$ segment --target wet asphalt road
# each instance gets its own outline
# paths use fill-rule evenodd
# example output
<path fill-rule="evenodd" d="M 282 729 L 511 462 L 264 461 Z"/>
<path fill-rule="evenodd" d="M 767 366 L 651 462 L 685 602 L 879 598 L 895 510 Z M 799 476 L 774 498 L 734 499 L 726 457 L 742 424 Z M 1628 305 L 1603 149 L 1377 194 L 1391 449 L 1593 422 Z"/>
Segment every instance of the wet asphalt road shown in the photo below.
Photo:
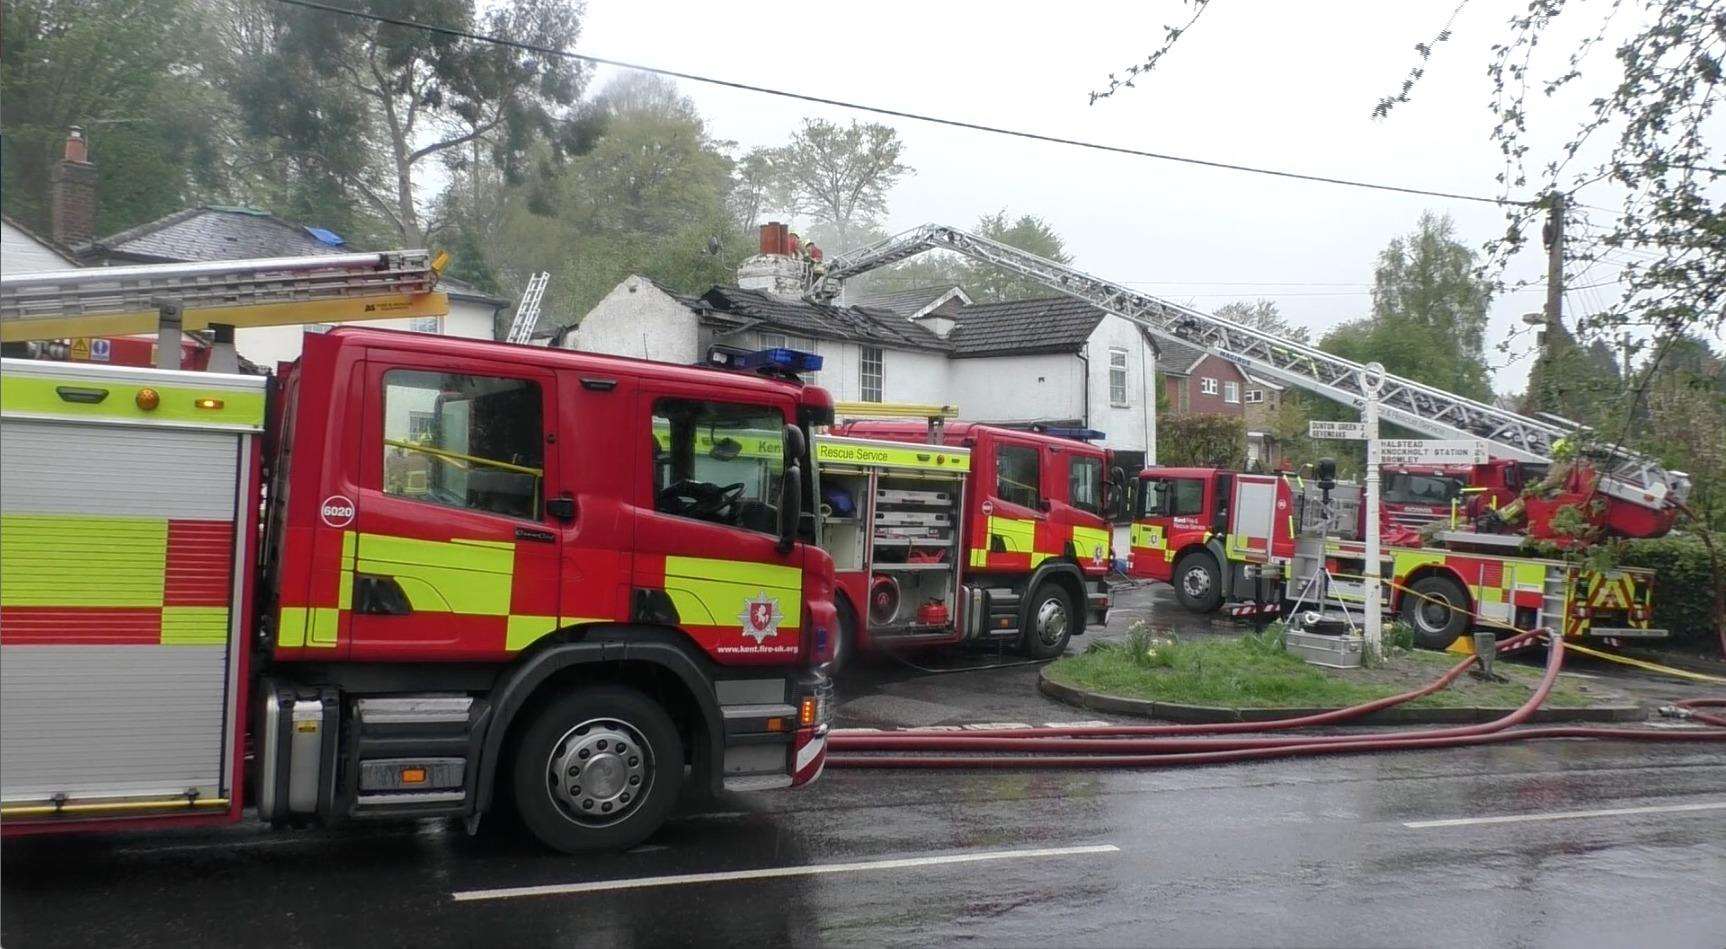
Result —
<path fill-rule="evenodd" d="M 250 825 L 213 832 L 6 843 L 0 863 L 0 943 L 11 948 L 70 945 L 570 945 L 1077 945 L 1555 945 L 1720 946 L 1726 943 L 1726 806 L 1726 767 L 1726 752 L 1693 748 L 1554 742 L 1160 771 L 1008 772 L 829 772 L 814 789 L 696 803 L 645 846 L 626 854 L 571 859 L 494 832 L 471 838 L 443 822 L 275 833 Z M 843 684 L 842 724 L 887 726 L 1000 721 L 1038 723 L 1096 717 L 1036 696 L 1034 668 L 1018 667 L 935 676 L 890 663 L 864 669 Z M 862 863 L 849 871 L 508 898 L 456 900 L 454 894 L 500 888 Z M 1428 827 L 1425 820 L 1530 817 L 1604 809 L 1634 810 L 1622 815 Z M 1133 614 L 1172 622 L 1158 595 L 1126 592 L 1114 634 Z M 1633 692 L 1677 695 L 1681 687 L 1644 676 Z M 995 858 L 910 866 L 869 861 Z M 1090 849 L 1035 857 L 1020 851 Z M 984 659 L 929 658 L 948 666 Z"/>

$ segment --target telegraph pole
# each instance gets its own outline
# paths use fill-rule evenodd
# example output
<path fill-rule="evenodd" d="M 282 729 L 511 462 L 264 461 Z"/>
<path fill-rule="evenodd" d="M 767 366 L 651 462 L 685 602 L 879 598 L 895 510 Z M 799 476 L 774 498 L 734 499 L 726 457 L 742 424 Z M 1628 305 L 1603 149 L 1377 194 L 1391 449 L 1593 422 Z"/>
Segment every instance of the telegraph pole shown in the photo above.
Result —
<path fill-rule="evenodd" d="M 1561 192 L 1553 191 L 1547 197 L 1547 219 L 1543 229 L 1543 237 L 1548 256 L 1547 269 L 1547 293 L 1544 313 L 1547 326 L 1549 346 L 1558 338 L 1550 334 L 1563 330 L 1562 315 L 1564 280 L 1564 214 L 1565 198 Z"/>

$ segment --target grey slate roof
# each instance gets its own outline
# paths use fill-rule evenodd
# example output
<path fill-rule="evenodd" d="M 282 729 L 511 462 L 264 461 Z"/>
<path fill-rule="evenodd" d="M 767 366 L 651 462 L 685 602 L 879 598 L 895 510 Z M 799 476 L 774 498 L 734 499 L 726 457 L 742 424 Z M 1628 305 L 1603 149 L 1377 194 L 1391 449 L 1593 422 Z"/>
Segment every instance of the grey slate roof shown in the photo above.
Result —
<path fill-rule="evenodd" d="M 256 258 L 314 256 L 363 252 L 363 248 L 329 244 L 311 235 L 306 228 L 265 212 L 245 207 L 201 206 L 183 210 L 151 222 L 94 241 L 78 250 L 85 260 L 115 258 L 131 262 L 154 263 L 251 259 Z M 448 276 L 441 278 L 438 287 L 453 296 L 497 306 L 505 306 L 511 302 L 486 293 L 462 281 Z"/>
<path fill-rule="evenodd" d="M 1154 340 L 1159 354 L 1158 370 L 1166 375 L 1186 375 L 1189 369 L 1205 355 L 1208 351 L 1187 344 L 1172 341 L 1159 337 Z"/>
<path fill-rule="evenodd" d="M 905 319 L 910 319 L 957 287 L 950 285 L 937 285 L 896 291 L 863 292 L 846 301 L 854 305 L 890 311 Z"/>
<path fill-rule="evenodd" d="M 855 306 L 835 306 L 784 299 L 765 292 L 726 286 L 714 286 L 698 301 L 718 316 L 747 320 L 794 334 L 825 338 L 835 338 L 890 347 L 947 351 L 947 344 L 928 330 L 887 310 Z"/>
<path fill-rule="evenodd" d="M 1104 311 L 1081 301 L 1066 297 L 971 305 L 959 309 L 956 316 L 957 325 L 947 339 L 954 358 L 1057 352 L 1076 352 L 1082 347 L 1105 315 Z"/>
<path fill-rule="evenodd" d="M 93 242 L 88 251 L 143 262 L 168 262 L 245 259 L 271 257 L 327 255 L 354 252 L 354 248 L 325 244 L 300 227 L 266 212 L 243 208 L 202 206 L 190 208 Z"/>

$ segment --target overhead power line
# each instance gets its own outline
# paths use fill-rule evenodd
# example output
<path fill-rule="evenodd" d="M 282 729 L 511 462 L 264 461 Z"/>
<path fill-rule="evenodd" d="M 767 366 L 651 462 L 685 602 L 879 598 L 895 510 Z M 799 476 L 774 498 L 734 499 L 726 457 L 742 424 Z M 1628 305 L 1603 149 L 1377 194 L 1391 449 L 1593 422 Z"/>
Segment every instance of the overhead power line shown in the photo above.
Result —
<path fill-rule="evenodd" d="M 440 26 L 399 17 L 349 9 L 316 0 L 275 0 L 277 3 L 518 49 L 523 51 L 632 70 L 711 85 L 891 117 L 1086 149 L 1232 171 L 1357 188 L 1498 205 L 1533 206 L 1534 202 L 1409 187 L 1189 157 L 1008 128 L 853 102 L 574 52 L 456 28 Z"/>

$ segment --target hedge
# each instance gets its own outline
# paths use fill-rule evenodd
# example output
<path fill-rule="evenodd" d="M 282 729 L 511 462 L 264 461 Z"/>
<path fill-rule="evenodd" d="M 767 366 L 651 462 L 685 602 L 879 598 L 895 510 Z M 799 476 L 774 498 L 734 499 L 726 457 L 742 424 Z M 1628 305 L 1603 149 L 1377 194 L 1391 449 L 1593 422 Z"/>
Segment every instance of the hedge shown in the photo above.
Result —
<path fill-rule="evenodd" d="M 1656 571 L 1654 624 L 1670 631 L 1673 643 L 1702 647 L 1717 642 L 1712 616 L 1713 608 L 1712 568 L 1707 549 L 1700 540 L 1692 536 L 1674 535 L 1662 538 L 1628 542 L 1621 562 L 1625 565 L 1651 568 Z"/>

